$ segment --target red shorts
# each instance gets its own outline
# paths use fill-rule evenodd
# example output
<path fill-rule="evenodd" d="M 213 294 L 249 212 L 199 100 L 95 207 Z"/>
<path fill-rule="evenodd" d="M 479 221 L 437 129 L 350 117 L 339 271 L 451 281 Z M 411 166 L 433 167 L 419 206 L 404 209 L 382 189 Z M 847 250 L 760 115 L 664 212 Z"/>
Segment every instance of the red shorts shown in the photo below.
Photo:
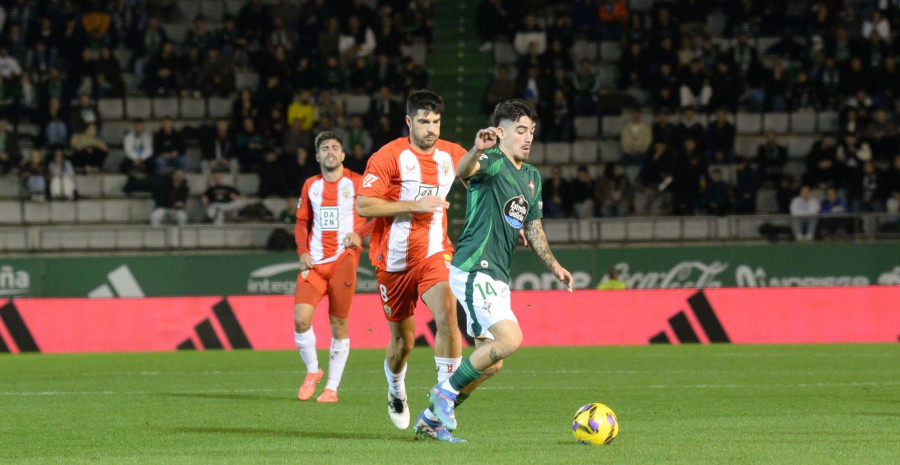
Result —
<path fill-rule="evenodd" d="M 449 268 L 452 257 L 449 253 L 438 253 L 421 261 L 413 267 L 401 272 L 388 272 L 381 269 L 376 269 L 376 278 L 385 316 L 388 321 L 399 322 L 405 320 L 413 315 L 419 297 L 438 282 L 447 282 L 449 278 Z"/>
<path fill-rule="evenodd" d="M 315 308 L 326 294 L 329 299 L 329 315 L 341 318 L 348 318 L 356 286 L 359 257 L 358 249 L 347 249 L 337 260 L 327 263 L 314 265 L 313 269 L 298 274 L 295 296 L 295 304 L 308 304 Z"/>

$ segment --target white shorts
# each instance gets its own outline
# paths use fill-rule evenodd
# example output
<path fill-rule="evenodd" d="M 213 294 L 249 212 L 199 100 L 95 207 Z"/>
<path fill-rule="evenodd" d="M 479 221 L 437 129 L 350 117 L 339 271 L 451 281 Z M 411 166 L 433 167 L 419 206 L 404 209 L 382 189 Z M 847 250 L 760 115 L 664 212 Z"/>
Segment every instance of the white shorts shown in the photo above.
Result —
<path fill-rule="evenodd" d="M 511 308 L 510 290 L 508 284 L 496 280 L 483 272 L 469 272 L 461 270 L 451 265 L 449 276 L 449 283 L 452 291 L 465 311 L 467 323 L 467 332 L 471 337 L 495 339 L 488 329 L 494 324 L 503 320 L 518 322 Z"/>

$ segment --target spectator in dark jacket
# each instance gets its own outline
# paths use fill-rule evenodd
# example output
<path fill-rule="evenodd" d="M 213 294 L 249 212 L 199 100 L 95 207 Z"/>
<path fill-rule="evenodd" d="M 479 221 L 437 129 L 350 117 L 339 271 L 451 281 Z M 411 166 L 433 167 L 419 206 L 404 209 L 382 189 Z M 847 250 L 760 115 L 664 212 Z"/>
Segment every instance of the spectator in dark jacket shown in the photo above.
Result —
<path fill-rule="evenodd" d="M 788 158 L 788 153 L 786 148 L 778 142 L 777 134 L 773 131 L 768 131 L 766 137 L 766 142 L 758 147 L 757 152 L 757 164 L 760 176 L 762 182 L 770 182 L 775 185 L 781 177 Z"/>
<path fill-rule="evenodd" d="M 175 170 L 170 177 L 167 176 L 163 178 L 154 192 L 153 196 L 156 207 L 151 213 L 150 220 L 151 226 L 156 227 L 160 226 L 163 220 L 166 219 L 173 221 L 180 227 L 187 224 L 188 216 L 185 210 L 185 206 L 189 191 L 186 179 L 182 170 Z"/>

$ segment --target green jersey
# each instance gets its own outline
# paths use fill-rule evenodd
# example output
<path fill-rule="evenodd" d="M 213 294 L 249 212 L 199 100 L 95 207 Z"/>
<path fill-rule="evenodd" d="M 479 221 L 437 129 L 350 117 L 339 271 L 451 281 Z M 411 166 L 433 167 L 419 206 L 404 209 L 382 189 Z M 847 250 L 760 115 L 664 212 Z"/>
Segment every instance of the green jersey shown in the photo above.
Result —
<path fill-rule="evenodd" d="M 513 253 L 519 240 L 519 231 L 525 223 L 542 218 L 541 178 L 537 169 L 525 162 L 519 170 L 498 148 L 491 148 L 479 157 L 478 171 L 468 179 L 467 208 L 464 228 L 457 245 L 452 265 L 462 270 L 483 272 L 500 282 L 508 282 Z"/>

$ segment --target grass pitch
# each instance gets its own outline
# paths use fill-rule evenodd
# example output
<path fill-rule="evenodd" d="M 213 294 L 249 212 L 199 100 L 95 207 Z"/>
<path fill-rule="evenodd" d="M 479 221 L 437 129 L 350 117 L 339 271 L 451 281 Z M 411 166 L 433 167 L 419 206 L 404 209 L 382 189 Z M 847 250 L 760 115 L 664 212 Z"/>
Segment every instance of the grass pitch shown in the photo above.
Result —
<path fill-rule="evenodd" d="M 336 405 L 297 401 L 295 395 L 305 372 L 297 352 L 193 352 L 138 354 L 28 355 L 0 356 L 0 463 L 165 463 L 416 464 L 523 463 L 534 464 L 591 463 L 630 464 L 891 464 L 900 463 L 900 345 L 711 346 L 662 346 L 522 349 L 507 362 L 505 369 L 459 408 L 457 435 L 470 441 L 464 445 L 414 441 L 412 430 L 396 431 L 386 415 L 386 388 L 382 368 L 383 350 L 352 350 Z M 576 445 L 571 432 L 571 417 L 579 406 L 593 401 L 606 403 L 616 411 L 622 426 L 617 440 L 608 446 Z M 407 383 L 413 416 L 426 406 L 425 391 L 435 382 L 430 348 L 416 348 L 410 361 Z M 327 363 L 327 353 L 320 352 L 320 360 Z"/>

